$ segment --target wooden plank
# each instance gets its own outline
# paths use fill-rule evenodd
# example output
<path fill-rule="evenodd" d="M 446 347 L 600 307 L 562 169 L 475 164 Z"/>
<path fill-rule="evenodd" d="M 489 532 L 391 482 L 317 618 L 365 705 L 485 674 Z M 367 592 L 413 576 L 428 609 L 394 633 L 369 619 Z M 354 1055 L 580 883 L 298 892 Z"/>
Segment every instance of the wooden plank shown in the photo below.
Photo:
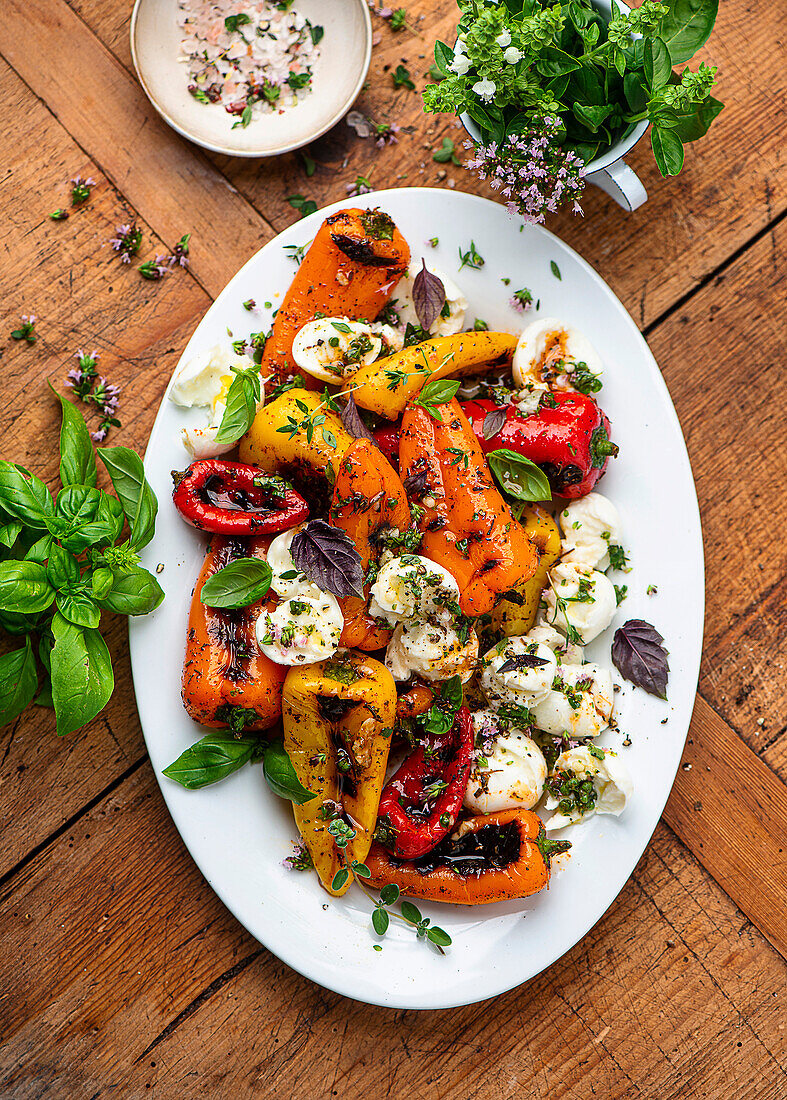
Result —
<path fill-rule="evenodd" d="M 181 350 L 210 299 L 187 272 L 179 271 L 159 282 L 145 282 L 132 266 L 123 265 L 108 244 L 118 223 L 128 222 L 134 215 L 92 162 L 4 62 L 0 61 L 0 100 L 3 104 L 5 145 L 3 207 L 0 231 L 5 317 L 2 357 L 5 386 L 2 408 L 2 452 L 56 484 L 60 412 L 45 383 L 47 378 L 63 393 L 66 372 L 78 347 L 100 351 L 99 369 L 121 388 L 120 427 L 108 439 L 143 451 L 163 389 Z M 0 876 L 143 758 L 144 750 L 132 689 L 125 619 L 105 615 L 117 686 L 108 708 L 86 730 L 66 738 L 56 738 L 51 710 L 35 707 L 0 733 L 0 827 L 4 841 L 0 855 Z M 89 201 L 63 222 L 51 222 L 47 212 L 70 203 L 68 180 L 78 174 L 98 180 Z M 21 313 L 36 313 L 39 341 L 32 347 L 7 339 Z M 143 232 L 142 259 L 165 249 L 142 219 L 136 219 Z"/>
<path fill-rule="evenodd" d="M 0 914 L 6 943 L 0 1017 L 4 1042 L 0 1062 L 0 1091 L 19 1100 L 66 1094 L 77 1100 L 121 1088 L 124 1096 L 291 1097 L 294 1090 L 318 1096 L 379 1097 L 401 1095 L 458 1100 L 531 1096 L 538 1098 L 719 1097 L 728 1100 L 776 1100 L 786 1086 L 787 1039 L 777 1007 L 787 992 L 787 967 L 663 825 L 621 896 L 586 939 L 546 973 L 493 1001 L 452 1011 L 423 1013 L 373 1009 L 322 990 L 281 964 L 243 933 L 196 872 L 169 820 L 147 765 L 27 866 L 0 896 Z"/>
<path fill-rule="evenodd" d="M 62 124 L 170 248 L 187 231 L 193 232 L 192 270 L 202 284 L 214 297 L 243 262 L 273 235 L 270 225 L 196 149 L 159 120 L 138 84 L 63 0 L 5 0 L 0 28 L 0 52 L 37 95 L 41 96 Z M 56 80 L 39 62 L 43 55 L 57 60 Z"/>
<path fill-rule="evenodd" d="M 739 738 L 702 698 L 698 696 L 680 774 L 665 811 L 665 819 L 719 884 L 786 959 L 787 949 L 787 788 L 755 754 L 743 747 Z"/>

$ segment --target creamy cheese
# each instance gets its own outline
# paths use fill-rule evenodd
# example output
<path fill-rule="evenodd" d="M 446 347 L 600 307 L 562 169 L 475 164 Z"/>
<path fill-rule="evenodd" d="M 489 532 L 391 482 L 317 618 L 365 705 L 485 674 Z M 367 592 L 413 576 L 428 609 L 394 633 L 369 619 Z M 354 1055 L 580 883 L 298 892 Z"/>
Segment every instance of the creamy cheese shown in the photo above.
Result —
<path fill-rule="evenodd" d="M 458 584 L 452 574 L 442 566 L 422 556 L 409 554 L 389 559 L 380 569 L 370 591 L 371 596 L 369 611 L 373 617 L 382 619 L 391 625 L 429 614 L 451 603 L 457 603 L 460 595 Z"/>
<path fill-rule="evenodd" d="M 237 355 L 217 344 L 206 353 L 197 355 L 178 368 L 169 391 L 169 399 L 176 405 L 189 408 L 198 407 L 208 409 L 209 417 L 206 427 L 182 427 L 181 436 L 184 447 L 195 459 L 216 457 L 233 449 L 235 443 L 217 444 L 215 440 L 225 410 L 228 391 L 235 376 L 231 368 L 246 369 L 254 366 L 253 360 L 246 355 Z M 261 395 L 257 407 L 261 407 L 264 400 L 264 388 L 261 384 Z"/>
<path fill-rule="evenodd" d="M 615 752 L 608 750 L 595 750 L 603 753 L 603 759 L 598 759 L 585 745 L 565 751 L 557 758 L 552 773 L 563 772 L 592 780 L 597 796 L 593 809 L 584 814 L 574 810 L 567 814 L 560 812 L 554 814 L 545 826 L 550 830 L 560 829 L 586 818 L 595 812 L 618 816 L 624 809 L 628 800 L 633 794 L 633 784 L 627 769 Z M 560 798 L 550 793 L 546 802 L 546 809 L 556 809 Z"/>
<path fill-rule="evenodd" d="M 566 735 L 573 738 L 595 738 L 608 727 L 613 708 L 614 699 L 611 674 L 610 670 L 593 663 L 581 665 L 560 665 L 548 692 L 532 708 L 535 727 L 554 736 Z"/>
<path fill-rule="evenodd" d="M 520 336 L 513 358 L 512 371 L 515 384 L 518 388 L 528 388 L 546 383 L 556 389 L 572 390 L 571 375 L 582 365 L 595 376 L 602 372 L 601 360 L 588 340 L 579 330 L 556 319 L 548 317 L 533 322 L 524 329 Z"/>
<path fill-rule="evenodd" d="M 257 642 L 264 654 L 275 663 L 285 665 L 296 665 L 316 662 L 330 657 L 337 651 L 344 623 L 341 609 L 335 597 L 329 593 L 321 593 L 317 596 L 299 594 L 284 600 L 271 611 L 263 613 L 258 619 L 256 625 Z"/>
<path fill-rule="evenodd" d="M 611 624 L 616 611 L 617 603 L 613 584 L 605 574 L 582 565 L 561 562 L 549 572 L 549 584 L 542 595 L 547 607 L 545 615 L 546 621 L 578 644 L 587 645 Z"/>
<path fill-rule="evenodd" d="M 374 332 L 370 324 L 337 317 L 317 319 L 307 323 L 298 331 L 293 342 L 292 355 L 295 362 L 306 373 L 325 382 L 338 383 L 352 375 L 362 366 L 371 364 L 383 351 L 383 335 Z"/>
<path fill-rule="evenodd" d="M 293 538 L 302 528 L 302 524 L 278 535 L 272 540 L 267 553 L 267 562 L 272 571 L 271 589 L 282 598 L 288 598 L 296 595 L 318 597 L 322 594 L 322 590 L 297 569 L 291 555 L 290 549 Z"/>
<path fill-rule="evenodd" d="M 446 296 L 444 312 L 448 315 L 439 314 L 428 330 L 431 336 L 453 335 L 462 332 L 468 303 L 461 290 L 452 279 L 440 270 L 427 264 L 427 270 L 442 281 Z M 420 327 L 412 296 L 413 284 L 416 277 L 422 269 L 422 260 L 411 260 L 407 272 L 393 290 L 391 297 L 391 306 L 403 327 L 409 324 Z"/>
<path fill-rule="evenodd" d="M 476 763 L 471 771 L 464 799 L 464 807 L 474 813 L 494 813 L 517 808 L 531 809 L 541 798 L 547 774 L 547 767 L 543 754 L 534 741 L 519 729 L 499 730 L 493 736 L 491 747 L 485 745 L 490 736 L 490 726 L 496 717 L 487 710 L 473 713 L 473 721 L 482 757 Z"/>
<path fill-rule="evenodd" d="M 455 616 L 448 611 L 439 611 L 422 620 L 415 619 L 397 625 L 387 649 L 385 662 L 395 680 L 399 681 L 408 680 L 412 674 L 431 681 L 444 681 L 458 674 L 464 683 L 471 678 L 475 670 L 478 654 L 478 639 L 474 630 L 470 630 L 467 642 L 461 640 L 455 624 Z"/>
<path fill-rule="evenodd" d="M 563 537 L 561 544 L 561 562 L 576 564 L 603 571 L 609 567 L 608 549 L 610 544 L 620 544 L 620 521 L 618 511 L 612 502 L 600 493 L 592 492 L 572 502 L 557 516 Z"/>
<path fill-rule="evenodd" d="M 546 645 L 523 636 L 515 636 L 503 640 L 483 656 L 481 664 L 481 688 L 491 708 L 497 711 L 503 706 L 512 705 L 530 709 L 548 694 L 558 669 L 555 653 Z M 500 671 L 510 661 L 516 665 L 506 671 Z M 539 664 L 528 664 L 534 658 Z"/>

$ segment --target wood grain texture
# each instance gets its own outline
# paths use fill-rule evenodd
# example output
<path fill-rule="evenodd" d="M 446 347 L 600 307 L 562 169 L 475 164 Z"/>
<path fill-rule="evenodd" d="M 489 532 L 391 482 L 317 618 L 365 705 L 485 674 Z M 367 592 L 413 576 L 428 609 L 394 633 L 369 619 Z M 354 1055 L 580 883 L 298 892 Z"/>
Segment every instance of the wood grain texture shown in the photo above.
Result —
<path fill-rule="evenodd" d="M 740 0 L 726 0 L 704 59 L 721 64 L 726 108 L 708 140 L 690 149 L 680 180 L 660 181 L 645 142 L 629 158 L 652 194 L 647 206 L 629 218 L 597 191 L 588 191 L 585 221 L 561 215 L 550 226 L 600 270 L 647 332 L 678 409 L 695 471 L 706 540 L 708 618 L 698 701 L 681 770 L 661 824 L 622 895 L 588 936 L 545 974 L 494 1001 L 459 1010 L 424 1014 L 371 1009 L 319 989 L 274 959 L 239 927 L 198 874 L 175 832 L 146 762 L 134 703 L 123 620 L 107 623 L 118 688 L 105 714 L 71 739 L 55 739 L 49 712 L 34 709 L 0 735 L 0 1034 L 0 1097 L 72 1100 L 262 1096 L 417 1097 L 421 1100 L 585 1099 L 779 1100 L 787 1094 L 785 857 L 787 721 L 781 699 L 787 623 L 784 556 L 779 550 L 785 504 L 774 488 L 787 464 L 781 398 L 785 262 L 782 25 L 775 7 L 752 14 Z M 7 387 L 0 402 L 1 452 L 53 479 L 58 416 L 44 379 L 60 384 L 76 347 L 98 348 L 106 375 L 125 386 L 115 441 L 142 449 L 173 364 L 213 296 L 255 248 L 296 217 L 286 197 L 298 191 L 322 204 L 345 197 L 347 183 L 363 173 L 378 187 L 423 183 L 484 191 L 462 169 L 430 159 L 445 134 L 461 145 L 463 135 L 450 120 L 424 117 L 415 93 L 394 90 L 389 71 L 402 61 L 423 84 L 429 42 L 453 26 L 453 4 L 414 0 L 407 14 L 421 34 L 394 33 L 379 19 L 369 88 L 356 106 L 375 118 L 403 125 L 398 144 L 378 149 L 342 124 L 309 150 L 319 167 L 309 179 L 297 154 L 271 162 L 236 162 L 204 155 L 165 128 L 140 92 L 131 71 L 127 34 L 130 0 L 3 0 L 0 29 L 0 118 L 4 139 L 0 231 L 3 323 L 7 332 L 24 311 L 38 314 L 40 341 L 32 350 L 0 337 Z M 192 230 L 193 270 L 151 285 L 120 264 L 107 243 L 117 224 L 135 218 L 144 230 L 146 259 Z M 57 225 L 46 214 L 67 201 L 67 180 L 78 173 L 98 180 L 88 204 Z"/>
<path fill-rule="evenodd" d="M 421 1013 L 374 1009 L 321 990 L 280 963 L 239 929 L 197 873 L 184 851 L 146 765 L 30 864 L 0 900 L 0 922 L 5 930 L 3 989 L 14 994 L 0 1000 L 0 1094 L 20 1099 L 67 1095 L 77 1100 L 121 1090 L 124 1097 L 292 1097 L 294 1088 L 319 1096 L 380 1097 L 411 1094 L 425 1100 L 531 1096 L 541 1098 L 720 1097 L 730 1100 L 775 1100 L 787 1085 L 787 1040 L 779 1009 L 787 978 L 787 967 L 663 825 L 622 894 L 588 937 L 546 973 L 496 1000 L 452 1011 Z"/>
<path fill-rule="evenodd" d="M 47 105 L 104 173 L 171 249 L 184 232 L 191 230 L 196 238 L 191 270 L 214 297 L 242 263 L 273 235 L 272 229 L 226 179 L 216 172 L 202 154 L 175 134 L 156 115 L 135 79 L 88 29 L 63 0 L 4 0 L 0 31 L 0 53 Z M 56 79 L 40 65 L 41 54 L 57 59 Z"/>
<path fill-rule="evenodd" d="M 742 0 L 724 0 L 711 41 L 696 57 L 720 68 L 720 97 L 727 104 L 707 140 L 687 147 L 686 166 L 678 179 L 662 180 L 655 166 L 647 137 L 627 158 L 651 195 L 646 206 L 624 218 L 613 201 L 592 187 L 586 191 L 584 220 L 563 213 L 550 221 L 550 228 L 596 265 L 641 326 L 650 324 L 786 209 L 787 193 L 784 182 L 787 163 L 779 120 L 787 106 L 782 60 L 785 48 L 784 27 L 775 7 L 761 9 L 755 19 Z M 286 196 L 305 193 L 321 206 L 345 197 L 347 185 L 359 175 L 368 176 L 374 186 L 453 186 L 489 196 L 488 187 L 458 167 L 433 163 L 432 154 L 446 135 L 455 141 L 463 160 L 465 132 L 446 116 L 424 116 L 419 93 L 394 88 L 391 73 L 400 62 L 408 67 L 419 90 L 425 85 L 435 36 L 452 42 L 457 10 L 453 3 L 415 0 L 407 5 L 408 20 L 420 33 L 392 32 L 386 21 L 372 17 L 380 42 L 374 49 L 368 88 L 355 107 L 380 122 L 393 122 L 403 127 L 398 143 L 378 150 L 371 139 L 361 140 L 343 122 L 308 150 L 319 166 L 314 177 L 308 178 L 297 153 L 269 162 L 210 158 L 278 231 L 296 218 Z M 71 0 L 72 6 L 131 71 L 131 61 L 124 19 L 128 16 L 126 0 Z"/>

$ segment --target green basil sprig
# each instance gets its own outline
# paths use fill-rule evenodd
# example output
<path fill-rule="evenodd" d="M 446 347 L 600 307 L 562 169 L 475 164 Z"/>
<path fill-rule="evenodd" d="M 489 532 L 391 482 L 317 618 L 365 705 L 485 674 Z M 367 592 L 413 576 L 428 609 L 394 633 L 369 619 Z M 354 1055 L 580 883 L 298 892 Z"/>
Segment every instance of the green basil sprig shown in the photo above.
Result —
<path fill-rule="evenodd" d="M 271 567 L 266 562 L 256 558 L 243 558 L 231 563 L 211 576 L 202 587 L 200 599 L 204 605 L 217 608 L 234 609 L 246 607 L 260 599 L 269 591 L 272 575 Z"/>
<path fill-rule="evenodd" d="M 546 474 L 532 461 L 509 449 L 500 449 L 487 453 L 487 460 L 494 475 L 505 492 L 511 496 L 524 501 L 552 500 L 550 485 Z"/>
<path fill-rule="evenodd" d="M 235 376 L 228 390 L 225 409 L 215 441 L 221 444 L 235 443 L 246 433 L 253 422 L 261 396 L 260 365 L 255 365 L 248 368 L 231 367 Z"/>
<path fill-rule="evenodd" d="M 16 718 L 31 703 L 54 707 L 58 735 L 67 734 L 86 724 L 102 710 L 113 692 L 114 680 L 110 656 L 99 629 L 103 610 L 135 615 L 151 612 L 164 597 L 156 578 L 140 566 L 137 551 L 154 536 L 157 501 L 145 478 L 141 458 L 126 447 L 107 448 L 100 452 L 118 496 L 98 489 L 96 459 L 89 433 L 78 411 L 58 394 L 62 414 L 59 465 L 62 487 L 54 496 L 43 482 L 20 465 L 0 460 L 0 632 L 24 637 L 24 645 L 0 658 L 0 726 Z M 120 541 L 125 521 L 129 527 L 129 539 Z"/>
<path fill-rule="evenodd" d="M 164 775 L 190 790 L 195 790 L 216 782 L 238 770 L 251 760 L 260 747 L 259 739 L 252 737 L 237 738 L 231 731 L 215 730 L 187 749 L 171 764 L 162 771 Z"/>
<path fill-rule="evenodd" d="M 435 379 L 426 383 L 412 403 L 424 407 L 431 417 L 439 422 L 442 422 L 442 415 L 435 407 L 447 403 L 455 397 L 460 385 L 459 381 L 447 379 Z"/>

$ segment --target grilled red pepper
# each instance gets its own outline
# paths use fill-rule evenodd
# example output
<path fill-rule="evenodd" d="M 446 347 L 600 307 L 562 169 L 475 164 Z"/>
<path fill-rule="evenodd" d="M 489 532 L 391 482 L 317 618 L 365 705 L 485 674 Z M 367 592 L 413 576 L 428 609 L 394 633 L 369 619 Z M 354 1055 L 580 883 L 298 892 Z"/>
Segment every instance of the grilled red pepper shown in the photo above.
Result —
<path fill-rule="evenodd" d="M 400 442 L 401 424 L 401 419 L 396 422 L 382 427 L 374 431 L 375 439 L 380 449 L 396 470 L 398 467 L 398 458 Z"/>
<path fill-rule="evenodd" d="M 430 851 L 450 832 L 461 810 L 471 768 L 474 739 L 470 710 L 463 706 L 457 713 L 453 726 L 447 733 L 429 736 L 427 741 L 408 757 L 383 789 L 378 812 L 378 827 L 374 835 L 399 858 L 416 859 Z"/>
<path fill-rule="evenodd" d="M 195 460 L 185 472 L 173 471 L 173 502 L 185 520 L 198 529 L 229 536 L 239 537 L 270 534 L 286 530 L 305 520 L 309 514 L 308 506 L 303 498 L 279 478 L 269 476 L 255 466 L 216 459 Z"/>
<path fill-rule="evenodd" d="M 462 406 L 485 452 L 508 449 L 520 454 L 540 466 L 547 475 L 553 492 L 569 499 L 579 498 L 590 492 L 605 471 L 609 458 L 617 455 L 619 447 L 609 440 L 609 420 L 593 398 L 578 392 L 558 392 L 550 394 L 534 414 L 525 417 L 512 405 L 502 407 L 505 411 L 505 420 L 497 432 L 488 438 L 484 434 L 483 427 L 487 414 L 501 407 L 486 399 L 465 402 Z"/>

